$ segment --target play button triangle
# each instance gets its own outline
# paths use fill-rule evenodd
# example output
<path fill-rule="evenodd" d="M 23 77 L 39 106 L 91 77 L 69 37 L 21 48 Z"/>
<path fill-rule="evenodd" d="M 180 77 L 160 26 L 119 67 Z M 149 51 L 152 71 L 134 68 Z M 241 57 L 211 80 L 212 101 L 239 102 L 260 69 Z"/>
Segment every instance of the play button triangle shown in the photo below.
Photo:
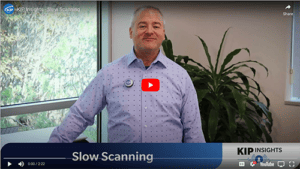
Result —
<path fill-rule="evenodd" d="M 153 86 L 153 84 L 151 83 L 149 83 L 149 88 Z"/>

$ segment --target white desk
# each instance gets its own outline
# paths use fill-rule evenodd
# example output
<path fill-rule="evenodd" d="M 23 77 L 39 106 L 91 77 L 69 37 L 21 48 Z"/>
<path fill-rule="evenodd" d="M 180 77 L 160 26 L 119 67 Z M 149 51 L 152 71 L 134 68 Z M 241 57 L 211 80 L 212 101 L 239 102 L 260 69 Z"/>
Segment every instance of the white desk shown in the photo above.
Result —
<path fill-rule="evenodd" d="M 44 143 L 48 142 L 49 139 L 51 134 L 55 127 L 51 127 L 47 128 L 28 131 L 12 133 L 10 134 L 5 134 L 1 135 L 1 150 L 3 146 L 8 143 Z M 86 138 L 86 137 L 83 133 L 75 140 L 79 139 Z M 86 140 L 90 142 L 94 142 L 87 138 Z"/>

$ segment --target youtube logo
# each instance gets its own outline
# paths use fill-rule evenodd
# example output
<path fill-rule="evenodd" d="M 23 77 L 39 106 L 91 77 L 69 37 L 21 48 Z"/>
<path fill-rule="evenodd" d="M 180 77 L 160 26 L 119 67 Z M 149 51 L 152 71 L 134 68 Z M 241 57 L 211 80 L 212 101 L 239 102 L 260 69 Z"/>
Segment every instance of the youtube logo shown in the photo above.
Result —
<path fill-rule="evenodd" d="M 142 91 L 149 92 L 156 92 L 158 91 L 160 87 L 160 83 L 159 79 L 143 79 L 142 82 L 141 86 L 142 90 Z"/>

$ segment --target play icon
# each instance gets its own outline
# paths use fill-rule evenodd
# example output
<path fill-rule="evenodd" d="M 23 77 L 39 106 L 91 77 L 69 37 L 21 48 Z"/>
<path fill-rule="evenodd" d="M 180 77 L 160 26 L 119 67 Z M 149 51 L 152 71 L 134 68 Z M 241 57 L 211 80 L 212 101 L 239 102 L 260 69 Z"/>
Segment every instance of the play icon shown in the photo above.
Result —
<path fill-rule="evenodd" d="M 12 163 L 8 162 L 7 165 L 8 167 L 12 165 Z"/>
<path fill-rule="evenodd" d="M 143 79 L 142 82 L 141 86 L 142 90 L 142 91 L 151 92 L 156 92 L 158 91 L 160 87 L 160 83 L 159 79 Z"/>

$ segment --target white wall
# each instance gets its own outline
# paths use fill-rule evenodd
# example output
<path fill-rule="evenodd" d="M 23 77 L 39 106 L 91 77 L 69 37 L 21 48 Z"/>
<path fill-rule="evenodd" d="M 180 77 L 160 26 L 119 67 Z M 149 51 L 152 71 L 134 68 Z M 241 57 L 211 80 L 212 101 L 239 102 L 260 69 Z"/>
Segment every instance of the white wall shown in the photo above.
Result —
<path fill-rule="evenodd" d="M 244 51 L 232 60 L 232 63 L 249 59 L 258 61 L 264 64 L 269 70 L 269 76 L 266 78 L 266 73 L 263 68 L 256 66 L 257 74 L 255 78 L 257 82 L 261 85 L 261 89 L 269 98 L 271 102 L 270 110 L 273 115 L 274 124 L 272 134 L 274 142 L 300 142 L 299 126 L 300 114 L 300 106 L 284 105 L 288 67 L 291 48 L 291 40 L 292 16 L 283 16 L 283 12 L 290 12 L 293 10 L 285 10 L 288 2 L 129 2 L 112 2 L 112 60 L 119 58 L 130 52 L 133 44 L 129 36 L 130 19 L 134 9 L 142 5 L 152 5 L 160 8 L 164 16 L 166 23 L 166 33 L 168 37 L 173 42 L 174 55 L 187 55 L 191 57 L 195 60 L 207 66 L 208 64 L 203 48 L 199 40 L 195 35 L 199 35 L 207 44 L 213 60 L 215 60 L 223 35 L 227 28 L 232 27 L 229 31 L 225 40 L 223 50 L 221 54 L 223 60 L 227 54 L 237 48 L 248 47 L 251 53 L 250 59 L 245 51 Z M 250 71 L 244 70 L 245 74 L 252 75 Z"/>
<path fill-rule="evenodd" d="M 134 11 L 134 3 L 132 2 L 112 2 L 112 60 L 114 60 L 123 56 L 129 53 L 133 46 L 133 43 L 129 35 L 129 30 L 132 14 Z"/>

